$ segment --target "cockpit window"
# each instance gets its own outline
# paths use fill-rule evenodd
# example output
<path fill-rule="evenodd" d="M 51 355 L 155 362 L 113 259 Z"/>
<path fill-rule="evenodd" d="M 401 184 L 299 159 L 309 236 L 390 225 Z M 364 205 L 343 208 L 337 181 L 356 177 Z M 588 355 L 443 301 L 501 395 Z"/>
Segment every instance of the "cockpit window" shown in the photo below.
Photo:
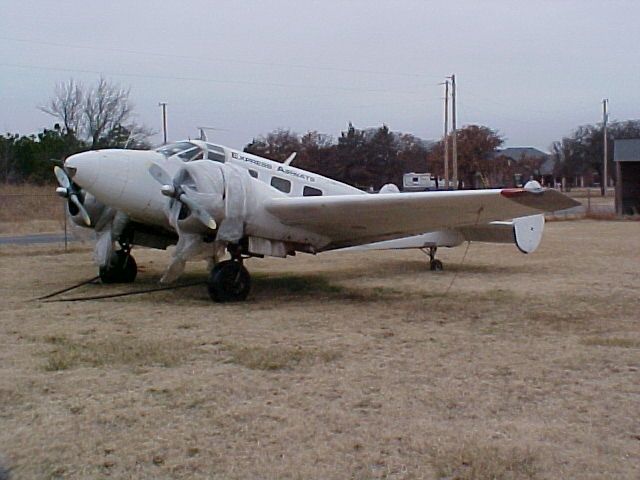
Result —
<path fill-rule="evenodd" d="M 211 160 L 217 161 L 223 163 L 225 162 L 226 158 L 224 149 L 216 145 L 210 144 L 211 143 L 206 143 L 207 148 L 208 152 L 207 158 Z"/>
<path fill-rule="evenodd" d="M 156 151 L 168 157 L 172 156 L 181 152 L 195 148 L 197 148 L 195 144 L 188 142 L 179 142 L 160 147 Z"/>

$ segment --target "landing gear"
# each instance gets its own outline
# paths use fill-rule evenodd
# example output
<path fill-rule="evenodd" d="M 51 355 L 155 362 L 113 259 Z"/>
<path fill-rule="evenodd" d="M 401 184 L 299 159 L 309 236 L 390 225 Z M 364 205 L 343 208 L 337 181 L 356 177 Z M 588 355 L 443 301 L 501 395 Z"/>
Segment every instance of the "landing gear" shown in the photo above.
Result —
<path fill-rule="evenodd" d="M 433 271 L 442 271 L 443 269 L 443 263 L 439 260 L 435 258 L 436 252 L 437 252 L 437 248 L 438 247 L 434 246 L 432 247 L 428 247 L 428 252 L 426 252 L 424 248 L 423 251 L 429 255 L 430 259 L 429 266 L 430 264 L 430 270 Z"/>
<path fill-rule="evenodd" d="M 230 245 L 228 249 L 233 259 L 218 263 L 212 269 L 208 281 L 208 292 L 212 300 L 219 302 L 233 302 L 242 301 L 246 299 L 249 293 L 251 285 L 250 274 L 243 264 L 243 259 L 240 246 L 235 245 Z"/>
<path fill-rule="evenodd" d="M 135 280 L 137 273 L 137 265 L 134 258 L 130 255 L 130 248 L 114 251 L 110 259 L 109 263 L 105 266 L 100 267 L 99 274 L 101 281 L 106 284 L 121 283 L 130 283 Z"/>

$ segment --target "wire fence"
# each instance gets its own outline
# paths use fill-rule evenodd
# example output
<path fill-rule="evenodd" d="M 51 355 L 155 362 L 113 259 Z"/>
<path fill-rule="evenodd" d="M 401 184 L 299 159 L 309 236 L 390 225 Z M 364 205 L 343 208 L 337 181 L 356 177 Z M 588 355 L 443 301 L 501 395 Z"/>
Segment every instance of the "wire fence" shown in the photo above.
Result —
<path fill-rule="evenodd" d="M 66 209 L 66 200 L 53 193 L 45 193 L 41 192 L 48 187 L 25 187 L 29 190 L 36 190 L 27 193 L 13 192 L 0 192 L 0 244 L 15 243 L 21 244 L 38 243 L 52 243 L 63 244 L 67 251 L 70 242 L 76 239 L 71 228 Z"/>
<path fill-rule="evenodd" d="M 49 193 L 45 190 L 53 187 L 27 187 L 33 191 L 24 193 L 16 192 L 0 192 L 0 244 L 12 241 L 19 243 L 47 243 L 64 244 L 65 250 L 69 248 L 69 243 L 80 239 L 75 233 L 79 227 L 75 227 L 69 219 L 66 210 L 66 201 L 53 193 Z M 614 219 L 616 215 L 614 206 L 605 198 L 586 192 L 586 197 L 581 197 L 582 205 L 569 209 L 545 214 L 546 220 L 569 220 L 587 218 Z M 18 237 L 23 237 L 21 241 Z"/>

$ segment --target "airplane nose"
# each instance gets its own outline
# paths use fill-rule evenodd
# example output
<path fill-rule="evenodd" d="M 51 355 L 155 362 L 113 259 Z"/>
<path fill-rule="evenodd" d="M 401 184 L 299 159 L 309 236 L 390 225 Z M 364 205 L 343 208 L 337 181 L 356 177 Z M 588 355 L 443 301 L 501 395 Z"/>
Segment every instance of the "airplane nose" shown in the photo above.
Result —
<path fill-rule="evenodd" d="M 64 164 L 65 169 L 72 180 L 83 188 L 91 188 L 97 179 L 100 159 L 99 160 L 100 153 L 91 151 L 73 155 L 67 158 Z"/>

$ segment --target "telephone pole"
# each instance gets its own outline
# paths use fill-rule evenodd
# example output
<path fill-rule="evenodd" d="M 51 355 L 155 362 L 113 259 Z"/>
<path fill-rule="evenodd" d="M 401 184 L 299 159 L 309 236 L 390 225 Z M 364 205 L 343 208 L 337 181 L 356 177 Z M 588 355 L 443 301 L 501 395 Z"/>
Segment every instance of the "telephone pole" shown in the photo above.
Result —
<path fill-rule="evenodd" d="M 456 114 L 456 81 L 455 74 L 452 74 L 451 77 L 452 93 L 452 161 L 453 179 L 454 189 L 458 189 L 458 174 L 457 141 Z"/>
<path fill-rule="evenodd" d="M 607 192 L 608 182 L 608 145 L 607 134 L 608 112 L 607 113 L 608 105 L 608 99 L 602 99 L 603 111 L 603 134 L 604 154 L 603 177 L 601 180 L 602 182 L 602 189 L 601 187 L 602 196 L 606 196 Z"/>
<path fill-rule="evenodd" d="M 159 102 L 158 107 L 159 105 L 162 109 L 162 115 L 163 137 L 163 145 L 167 145 L 167 114 L 166 110 L 167 104 L 166 102 Z"/>
<path fill-rule="evenodd" d="M 444 83 L 445 87 L 444 108 L 444 171 L 445 189 L 448 190 L 449 188 L 449 169 L 448 140 L 448 110 L 449 88 L 449 82 L 447 79 Z"/>

